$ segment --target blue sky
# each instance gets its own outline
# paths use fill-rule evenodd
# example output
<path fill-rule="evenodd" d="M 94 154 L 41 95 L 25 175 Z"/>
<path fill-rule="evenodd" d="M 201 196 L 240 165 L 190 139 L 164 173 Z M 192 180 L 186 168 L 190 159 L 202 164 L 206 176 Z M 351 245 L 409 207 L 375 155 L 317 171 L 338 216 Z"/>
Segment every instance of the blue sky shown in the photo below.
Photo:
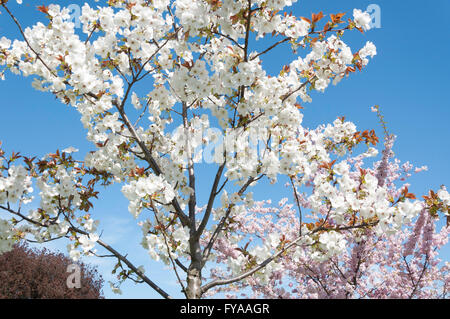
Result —
<path fill-rule="evenodd" d="M 417 166 L 428 165 L 429 171 L 412 176 L 410 190 L 420 196 L 444 184 L 450 187 L 450 171 L 448 166 L 450 155 L 450 129 L 448 123 L 450 116 L 450 64 L 447 59 L 450 48 L 450 28 L 447 20 L 450 10 L 450 0 L 425 1 L 361 0 L 303 0 L 293 5 L 293 14 L 307 16 L 322 10 L 325 14 L 343 12 L 350 16 L 354 8 L 366 9 L 372 2 L 381 8 L 381 28 L 371 30 L 364 34 L 358 32 L 348 33 L 343 39 L 356 51 L 367 41 L 375 42 L 378 53 L 362 73 L 357 73 L 344 80 L 337 86 L 330 87 L 323 93 L 313 93 L 313 103 L 305 105 L 304 125 L 310 127 L 333 121 L 336 117 L 344 115 L 361 129 L 375 128 L 381 138 L 382 132 L 375 114 L 368 109 L 376 103 L 380 106 L 390 131 L 398 136 L 394 149 L 396 156 L 403 161 L 409 161 Z M 80 148 L 80 154 L 92 149 L 85 137 L 85 133 L 76 110 L 58 102 L 53 96 L 36 91 L 30 86 L 30 80 L 7 74 L 7 80 L 0 83 L 1 104 L 0 127 L 0 138 L 6 151 L 13 150 L 40 156 L 70 146 Z M 144 249 L 136 248 L 140 240 L 140 232 L 131 216 L 127 211 L 127 202 L 120 193 L 120 186 L 114 186 L 104 192 L 102 201 L 98 201 L 95 211 L 96 218 L 103 220 L 104 236 L 139 265 L 146 265 L 148 275 L 174 296 L 181 296 L 173 276 L 162 266 L 151 263 Z M 34 9 L 36 5 L 52 3 L 52 1 L 24 1 L 25 5 L 18 7 L 10 0 L 11 6 L 24 25 L 30 25 L 44 17 Z M 278 69 L 290 60 L 285 47 L 276 50 L 265 58 L 264 65 L 269 71 Z M 159 297 L 147 286 L 137 287 L 133 284 L 123 285 L 124 297 L 137 298 L 148 298 Z M 17 32 L 3 11 L 0 17 L 0 36 L 17 37 Z M 261 193 L 255 193 L 255 199 L 264 199 L 269 190 L 276 200 L 286 195 L 282 187 L 274 188 L 260 187 Z M 100 270 L 108 281 L 112 261 L 96 260 Z M 207 170 L 198 180 L 207 180 L 206 185 L 201 184 L 199 189 L 205 189 L 205 194 L 210 183 Z M 442 256 L 449 261 L 450 250 L 447 244 Z M 78 2 L 68 0 L 57 2 L 63 6 Z M 109 292 L 109 288 L 105 286 L 106 297 L 117 297 Z M 52 244 L 53 248 L 64 249 L 64 244 Z"/>

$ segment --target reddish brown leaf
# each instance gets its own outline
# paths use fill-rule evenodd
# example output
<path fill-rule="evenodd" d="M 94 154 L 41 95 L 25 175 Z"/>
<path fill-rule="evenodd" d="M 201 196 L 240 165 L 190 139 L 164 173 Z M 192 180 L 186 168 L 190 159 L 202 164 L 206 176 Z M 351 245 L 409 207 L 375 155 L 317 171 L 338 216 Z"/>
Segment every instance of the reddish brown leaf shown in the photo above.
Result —
<path fill-rule="evenodd" d="M 45 14 L 48 14 L 48 11 L 49 7 L 44 5 L 40 6 L 37 6 L 37 10 Z"/>
<path fill-rule="evenodd" d="M 312 16 L 312 23 L 316 23 L 321 20 L 324 16 L 322 11 L 317 14 L 314 14 L 313 12 Z"/>

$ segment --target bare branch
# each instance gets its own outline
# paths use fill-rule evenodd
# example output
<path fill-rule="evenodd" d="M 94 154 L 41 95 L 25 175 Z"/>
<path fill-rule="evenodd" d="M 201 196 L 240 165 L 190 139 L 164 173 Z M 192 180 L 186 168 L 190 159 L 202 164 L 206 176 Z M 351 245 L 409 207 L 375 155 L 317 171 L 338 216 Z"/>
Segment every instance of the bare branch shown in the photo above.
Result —
<path fill-rule="evenodd" d="M 245 50 L 243 46 L 238 43 L 235 39 L 231 38 L 230 36 L 217 31 L 211 31 L 212 33 L 223 37 L 226 38 L 232 42 L 241 49 L 244 50 Z"/>
<path fill-rule="evenodd" d="M 302 212 L 301 207 L 298 196 L 296 188 L 292 177 L 290 177 L 291 185 L 294 192 L 294 195 L 298 209 L 299 213 L 299 236 L 303 235 L 302 234 Z"/>
<path fill-rule="evenodd" d="M 218 194 L 217 190 L 219 182 L 221 178 L 224 168 L 226 164 L 225 160 L 222 165 L 221 164 L 216 174 L 210 194 L 206 210 L 204 216 L 198 229 L 196 235 L 198 237 L 200 237 L 203 232 L 210 217 L 212 210 L 213 204 L 215 199 Z"/>
<path fill-rule="evenodd" d="M 253 60 L 262 55 L 270 51 L 276 47 L 277 46 L 283 43 L 291 40 L 291 38 L 289 37 L 286 38 L 281 40 L 268 47 L 268 48 L 260 52 L 251 58 L 250 60 Z"/>
<path fill-rule="evenodd" d="M 283 96 L 282 97 L 282 101 L 283 103 L 293 94 L 297 92 L 303 88 L 309 83 L 312 83 L 310 82 L 315 80 L 313 79 L 316 79 L 315 75 L 312 79 L 308 80 L 300 85 L 299 86 L 299 87 L 289 92 Z"/>
<path fill-rule="evenodd" d="M 173 267 L 175 274 L 184 294 L 186 295 L 186 290 L 184 285 L 179 275 L 173 258 L 172 257 L 171 250 L 167 240 L 167 235 L 164 227 L 157 216 L 157 209 L 154 205 L 153 202 L 150 202 L 152 210 L 153 210 L 154 216 L 157 222 L 161 229 L 163 236 L 168 255 Z"/>
<path fill-rule="evenodd" d="M 195 229 L 196 225 L 195 220 L 196 195 L 195 175 L 194 168 L 193 155 L 191 151 L 190 131 L 188 119 L 188 112 L 187 114 L 188 107 L 186 102 L 182 102 L 182 112 L 184 132 L 187 160 L 188 164 L 187 168 L 189 180 L 189 186 L 192 191 L 189 196 L 189 200 L 188 204 L 189 208 L 189 217 L 191 228 L 191 232 L 195 237 Z"/>

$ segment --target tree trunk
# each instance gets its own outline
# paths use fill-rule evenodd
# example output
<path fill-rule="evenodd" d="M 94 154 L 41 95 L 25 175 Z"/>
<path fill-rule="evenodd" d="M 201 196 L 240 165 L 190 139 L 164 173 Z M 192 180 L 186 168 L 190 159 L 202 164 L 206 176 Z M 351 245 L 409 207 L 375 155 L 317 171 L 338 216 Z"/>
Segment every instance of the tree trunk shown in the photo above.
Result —
<path fill-rule="evenodd" d="M 192 240 L 190 244 L 191 256 L 191 263 L 189 266 L 187 274 L 187 280 L 186 295 L 188 299 L 200 299 L 202 295 L 201 291 L 202 281 L 201 271 L 202 269 L 202 255 L 199 242 L 196 239 L 193 243 Z"/>

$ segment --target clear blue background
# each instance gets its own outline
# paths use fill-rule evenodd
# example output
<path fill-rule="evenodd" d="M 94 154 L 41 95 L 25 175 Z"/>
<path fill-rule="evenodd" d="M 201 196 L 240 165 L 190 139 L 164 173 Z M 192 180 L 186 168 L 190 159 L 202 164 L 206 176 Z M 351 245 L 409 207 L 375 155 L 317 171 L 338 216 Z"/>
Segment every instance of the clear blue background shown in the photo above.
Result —
<path fill-rule="evenodd" d="M 293 5 L 294 15 L 308 16 L 323 10 L 325 14 L 344 12 L 350 17 L 354 8 L 366 9 L 371 2 L 381 7 L 381 28 L 368 31 L 364 35 L 356 31 L 347 34 L 344 39 L 355 51 L 371 40 L 377 47 L 378 54 L 364 71 L 350 76 L 335 87 L 331 86 L 323 93 L 313 93 L 313 103 L 304 105 L 304 125 L 311 128 L 323 123 L 328 123 L 343 115 L 357 125 L 359 129 L 375 128 L 381 138 L 382 132 L 375 114 L 368 109 L 375 104 L 380 105 L 390 131 L 398 136 L 394 150 L 397 157 L 403 161 L 410 161 L 417 166 L 428 165 L 429 171 L 412 176 L 410 190 L 420 196 L 444 184 L 450 187 L 450 173 L 448 166 L 450 151 L 449 135 L 450 103 L 449 84 L 450 64 L 448 60 L 450 49 L 450 29 L 448 19 L 450 11 L 450 0 L 422 1 L 405 1 L 383 0 L 374 1 L 344 0 L 304 0 Z M 0 140 L 7 151 L 20 151 L 24 154 L 42 156 L 47 153 L 73 146 L 80 149 L 80 155 L 93 148 L 85 139 L 85 133 L 76 110 L 60 103 L 50 94 L 43 94 L 31 88 L 31 80 L 7 74 L 7 80 L 0 82 L 1 105 L 0 124 Z M 171 294 L 181 297 L 174 277 L 163 266 L 151 262 L 146 252 L 139 245 L 141 235 L 136 223 L 127 210 L 127 202 L 120 193 L 120 187 L 114 186 L 102 193 L 102 200 L 97 202 L 94 217 L 102 220 L 103 238 L 125 253 L 138 265 L 146 265 L 147 274 Z M 44 18 L 37 10 L 35 6 L 53 2 L 25 0 L 21 7 L 10 0 L 10 6 L 26 27 Z M 269 72 L 276 73 L 282 65 L 288 63 L 287 47 L 281 47 L 264 57 L 264 65 Z M 130 283 L 123 286 L 124 297 L 137 298 L 158 298 L 151 288 Z M 4 35 L 10 38 L 18 37 L 17 29 L 3 11 L 0 17 L 0 37 Z M 282 185 L 275 189 L 260 186 L 261 193 L 255 193 L 255 199 L 265 199 L 268 192 L 277 200 L 286 194 Z M 98 265 L 106 280 L 111 280 L 112 260 L 86 259 Z M 209 174 L 212 170 L 208 169 L 198 178 L 203 200 L 207 195 L 207 189 L 211 183 Z M 441 255 L 444 260 L 449 260 L 450 252 L 448 244 Z M 52 243 L 50 247 L 65 251 L 64 243 Z M 105 285 L 106 297 L 118 297 L 109 291 L 109 287 Z M 269 36 L 269 42 L 258 42 L 256 47 L 263 47 L 272 42 Z M 69 5 L 77 1 L 57 1 L 62 5 Z"/>

